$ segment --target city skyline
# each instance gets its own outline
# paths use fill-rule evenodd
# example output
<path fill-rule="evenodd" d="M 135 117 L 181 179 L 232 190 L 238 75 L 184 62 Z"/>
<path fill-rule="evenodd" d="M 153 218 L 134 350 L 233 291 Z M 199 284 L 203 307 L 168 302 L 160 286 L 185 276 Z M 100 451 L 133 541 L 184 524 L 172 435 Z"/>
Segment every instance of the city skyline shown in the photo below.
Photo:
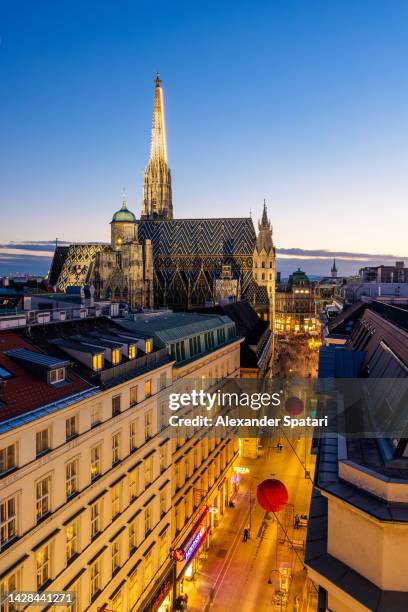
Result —
<path fill-rule="evenodd" d="M 201 6 L 190 12 L 174 11 L 171 32 L 165 28 L 169 12 L 163 5 L 151 25 L 152 12 L 145 2 L 136 9 L 126 2 L 118 12 L 106 3 L 98 6 L 98 14 L 77 5 L 61 5 L 57 11 L 47 2 L 41 12 L 28 9 L 18 15 L 14 8 L 3 9 L 1 53 L 6 84 L 1 121 L 5 136 L 0 151 L 2 171 L 0 205 L 8 220 L 0 229 L 0 242 L 39 240 L 53 234 L 76 242 L 107 240 L 106 224 L 119 203 L 122 186 L 126 186 L 130 208 L 140 216 L 143 172 L 148 160 L 153 78 L 158 67 L 163 80 L 168 131 L 169 160 L 174 182 L 174 209 L 176 217 L 194 217 L 193 211 L 205 210 L 205 217 L 228 216 L 260 216 L 264 196 L 267 200 L 277 247 L 371 252 L 405 254 L 404 224 L 395 224 L 394 219 L 403 213 L 408 185 L 403 177 L 406 81 L 401 77 L 401 46 L 407 45 L 401 30 L 391 31 L 407 9 L 400 3 L 391 15 L 381 4 L 367 4 L 349 14 L 347 5 L 333 4 L 310 16 L 305 3 L 298 2 L 292 7 L 237 4 L 232 14 L 225 2 L 219 9 L 215 23 Z M 324 58 L 319 49 L 331 36 L 334 41 Z M 370 232 L 359 231 L 369 216 Z M 152 54 L 148 57 L 142 52 L 147 41 Z M 43 35 L 51 25 L 56 36 Z M 244 33 L 249 52 L 241 44 Z M 89 28 L 89 20 L 96 19 L 95 28 Z M 336 80 L 330 72 L 335 65 Z M 185 53 L 194 46 L 196 53 Z"/>

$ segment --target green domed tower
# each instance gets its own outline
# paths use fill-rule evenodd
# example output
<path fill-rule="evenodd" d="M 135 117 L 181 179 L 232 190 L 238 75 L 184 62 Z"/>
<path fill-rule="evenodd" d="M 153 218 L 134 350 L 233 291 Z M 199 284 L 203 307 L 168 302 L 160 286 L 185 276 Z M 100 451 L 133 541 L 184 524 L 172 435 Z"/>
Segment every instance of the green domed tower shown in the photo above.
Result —
<path fill-rule="evenodd" d="M 123 193 L 122 202 L 122 207 L 113 215 L 111 223 L 111 245 L 114 250 L 120 250 L 123 244 L 128 242 L 137 241 L 137 223 L 135 215 L 127 208 L 126 196 Z"/>

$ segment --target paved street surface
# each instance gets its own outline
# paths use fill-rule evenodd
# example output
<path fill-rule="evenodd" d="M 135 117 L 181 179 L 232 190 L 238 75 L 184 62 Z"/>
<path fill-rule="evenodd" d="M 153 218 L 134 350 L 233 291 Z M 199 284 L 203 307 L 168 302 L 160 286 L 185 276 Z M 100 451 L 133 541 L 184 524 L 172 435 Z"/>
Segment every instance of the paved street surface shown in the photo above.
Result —
<path fill-rule="evenodd" d="M 257 503 L 255 495 L 257 483 L 272 476 L 283 481 L 289 492 L 289 502 L 286 510 L 279 513 L 278 518 L 281 523 L 290 516 L 289 536 L 300 543 L 306 538 L 306 528 L 302 527 L 298 530 L 293 530 L 293 514 L 308 514 L 312 482 L 304 477 L 304 469 L 287 443 L 283 440 L 284 448 L 280 454 L 273 445 L 277 442 L 267 441 L 259 459 L 240 458 L 240 464 L 250 468 L 250 473 L 241 477 L 241 482 L 235 501 L 235 508 L 228 508 L 219 527 L 215 531 L 202 572 L 186 586 L 185 591 L 189 594 L 188 610 L 222 612 L 229 609 L 245 612 L 256 612 L 285 610 L 306 612 L 304 588 L 306 575 L 302 564 L 303 550 L 296 551 L 301 558 L 300 560 L 288 545 L 277 545 L 277 535 L 282 533 L 273 514 L 266 514 Z M 279 590 L 279 575 L 276 568 L 284 560 L 292 565 L 292 578 L 287 607 L 276 602 L 275 592 Z M 303 462 L 305 452 L 305 440 L 292 442 Z M 249 526 L 251 521 L 251 539 L 244 544 L 242 537 L 244 528 Z M 308 470 L 313 461 L 308 455 Z M 252 492 L 250 513 L 250 487 Z M 310 439 L 306 444 L 310 447 Z"/>

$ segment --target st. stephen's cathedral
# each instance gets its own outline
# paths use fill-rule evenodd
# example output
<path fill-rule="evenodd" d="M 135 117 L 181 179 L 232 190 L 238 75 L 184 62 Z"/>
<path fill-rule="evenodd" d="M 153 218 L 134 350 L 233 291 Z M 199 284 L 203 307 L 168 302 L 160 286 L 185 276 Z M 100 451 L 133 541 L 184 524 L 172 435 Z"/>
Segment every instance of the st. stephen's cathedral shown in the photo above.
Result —
<path fill-rule="evenodd" d="M 243 299 L 249 301 L 263 319 L 273 322 L 275 291 L 275 249 L 265 203 L 257 235 L 251 217 L 237 218 L 200 218 L 178 219 L 173 217 L 171 175 L 167 160 L 162 81 L 156 76 L 150 160 L 144 174 L 143 197 L 140 220 L 128 209 L 125 196 L 120 209 L 112 216 L 110 245 L 99 243 L 75 244 L 68 246 L 57 246 L 49 274 L 49 282 L 63 292 L 68 286 L 93 284 L 98 298 L 126 302 L 132 307 L 154 307 L 166 305 L 175 309 L 185 309 Z"/>

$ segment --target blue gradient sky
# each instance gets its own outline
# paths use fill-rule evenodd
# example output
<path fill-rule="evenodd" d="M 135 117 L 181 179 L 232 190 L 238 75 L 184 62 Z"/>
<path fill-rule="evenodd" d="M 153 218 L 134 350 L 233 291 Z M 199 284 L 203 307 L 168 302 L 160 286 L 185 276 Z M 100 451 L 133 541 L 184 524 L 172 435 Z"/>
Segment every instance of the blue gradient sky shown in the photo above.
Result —
<path fill-rule="evenodd" d="M 407 255 L 408 133 L 408 2 L 365 0 L 353 1 L 173 1 L 37 1 L 2 0 L 0 4 L 0 241 L 49 240 L 55 236 L 70 241 L 108 240 L 110 215 L 120 206 L 122 187 L 126 187 L 130 207 L 139 215 L 144 167 L 148 159 L 155 70 L 160 69 L 165 90 L 169 162 L 173 173 L 175 215 L 180 216 L 211 216 L 260 215 L 263 198 L 267 199 L 277 246 Z"/>

